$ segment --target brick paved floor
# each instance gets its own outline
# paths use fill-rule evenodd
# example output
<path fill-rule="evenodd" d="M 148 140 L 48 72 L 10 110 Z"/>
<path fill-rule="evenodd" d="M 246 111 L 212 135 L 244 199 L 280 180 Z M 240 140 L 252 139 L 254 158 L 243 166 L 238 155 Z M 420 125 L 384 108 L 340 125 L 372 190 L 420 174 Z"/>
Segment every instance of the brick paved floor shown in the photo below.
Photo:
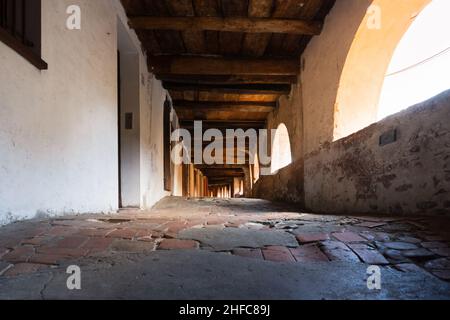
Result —
<path fill-rule="evenodd" d="M 335 261 L 356 264 L 379 265 L 403 272 L 425 272 L 442 281 L 450 282 L 450 219 L 444 217 L 336 216 L 305 213 L 285 206 L 258 200 L 238 199 L 228 200 L 167 198 L 150 211 L 125 210 L 112 216 L 98 214 L 74 216 L 19 222 L 0 228 L 0 279 L 16 278 L 58 269 L 69 262 L 104 258 L 123 253 L 132 253 L 149 256 L 158 251 L 204 251 L 219 254 L 225 253 L 244 259 L 250 259 L 259 263 L 284 263 L 300 265 L 306 263 L 331 263 Z"/>

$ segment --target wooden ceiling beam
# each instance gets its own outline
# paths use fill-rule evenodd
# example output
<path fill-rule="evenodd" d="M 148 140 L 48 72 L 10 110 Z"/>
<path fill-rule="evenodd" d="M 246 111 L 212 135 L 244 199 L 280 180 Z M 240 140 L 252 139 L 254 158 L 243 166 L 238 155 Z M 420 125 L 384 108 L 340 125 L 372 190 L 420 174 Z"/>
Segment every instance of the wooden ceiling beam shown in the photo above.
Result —
<path fill-rule="evenodd" d="M 215 93 L 234 94 L 257 95 L 288 95 L 291 90 L 291 85 L 287 84 L 254 84 L 222 85 L 214 84 L 216 85 L 195 85 L 182 83 L 168 82 L 163 83 L 164 88 L 170 91 L 184 91 L 207 92 Z"/>
<path fill-rule="evenodd" d="M 234 120 L 221 120 L 217 121 L 209 120 L 203 120 L 202 123 L 203 130 L 212 128 L 221 129 L 252 129 L 250 128 L 257 129 L 261 129 L 265 127 L 266 121 L 256 121 Z M 194 120 L 183 120 L 179 122 L 181 127 L 187 129 L 194 129 Z"/>
<path fill-rule="evenodd" d="M 159 80 L 163 81 L 178 82 L 197 85 L 204 84 L 208 85 L 209 84 L 296 84 L 298 81 L 298 77 L 295 75 L 229 75 L 191 75 L 163 74 L 157 74 L 156 77 Z"/>
<path fill-rule="evenodd" d="M 153 73 L 158 74 L 189 75 L 224 75 L 228 76 L 241 75 L 267 75 L 290 76 L 295 76 L 299 74 L 300 70 L 300 59 L 265 59 L 224 58 L 201 56 L 149 56 L 148 61 Z"/>
<path fill-rule="evenodd" d="M 196 111 L 205 112 L 211 111 L 212 112 L 220 111 L 251 112 L 257 112 L 268 113 L 272 111 L 276 108 L 276 103 L 272 102 L 225 102 L 227 101 L 219 102 L 192 101 L 180 100 L 176 100 L 172 102 L 174 106 L 177 111 L 183 111 L 190 110 L 196 112 Z"/>
<path fill-rule="evenodd" d="M 311 21 L 288 19 L 254 18 L 232 17 L 223 18 L 219 17 L 158 17 L 138 16 L 130 18 L 129 23 L 130 27 L 134 29 L 147 30 L 165 30 L 188 31 L 211 31 L 230 32 L 253 33 L 279 33 L 305 35 L 320 35 L 323 25 L 318 21 Z"/>

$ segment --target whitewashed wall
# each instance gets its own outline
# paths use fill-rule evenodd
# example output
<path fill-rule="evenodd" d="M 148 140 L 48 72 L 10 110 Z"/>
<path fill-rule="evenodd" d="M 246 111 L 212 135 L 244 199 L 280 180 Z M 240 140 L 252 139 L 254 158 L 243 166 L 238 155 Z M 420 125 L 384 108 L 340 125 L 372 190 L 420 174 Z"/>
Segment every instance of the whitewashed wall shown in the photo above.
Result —
<path fill-rule="evenodd" d="M 69 31 L 65 25 L 67 16 L 66 9 L 74 1 L 60 0 L 42 0 L 42 58 L 50 65 L 48 70 L 40 71 L 0 41 L 0 224 L 42 215 L 57 215 L 69 213 L 103 212 L 108 213 L 118 210 L 117 75 L 117 22 L 118 16 L 127 26 L 125 15 L 118 0 L 77 0 L 82 10 L 82 29 Z M 141 153 L 141 206 L 150 206 L 166 194 L 160 188 L 163 180 L 160 163 L 162 159 L 162 139 L 159 134 L 162 130 L 162 108 L 165 94 L 158 81 L 148 74 L 145 56 L 140 52 L 140 71 L 146 81 L 141 83 L 140 100 L 142 134 Z M 133 43 L 140 48 L 136 35 L 129 30 Z"/>

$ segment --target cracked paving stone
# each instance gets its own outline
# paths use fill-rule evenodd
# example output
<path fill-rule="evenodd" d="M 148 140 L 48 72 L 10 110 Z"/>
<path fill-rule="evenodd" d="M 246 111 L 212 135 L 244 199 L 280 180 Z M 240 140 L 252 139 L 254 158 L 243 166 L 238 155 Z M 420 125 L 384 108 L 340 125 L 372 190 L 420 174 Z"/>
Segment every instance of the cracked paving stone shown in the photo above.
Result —
<path fill-rule="evenodd" d="M 298 233 L 296 236 L 297 240 L 301 243 L 309 243 L 323 241 L 330 240 L 330 238 L 329 234 L 325 233 Z"/>
<path fill-rule="evenodd" d="M 375 222 L 365 221 L 367 222 L 360 223 L 355 225 L 355 226 L 369 228 L 371 229 L 383 226 L 387 224 L 386 222 Z"/>
<path fill-rule="evenodd" d="M 432 249 L 447 248 L 449 247 L 447 243 L 441 242 L 423 242 L 422 241 L 421 246 L 428 249 Z"/>
<path fill-rule="evenodd" d="M 348 243 L 355 242 L 364 242 L 368 241 L 364 238 L 363 238 L 356 233 L 352 232 L 343 232 L 341 233 L 333 233 L 332 235 L 337 239 L 342 242 Z"/>
<path fill-rule="evenodd" d="M 426 258 L 435 256 L 436 255 L 432 252 L 424 248 L 420 248 L 418 249 L 408 250 L 402 251 L 402 253 L 405 257 L 412 258 Z"/>
<path fill-rule="evenodd" d="M 323 251 L 331 261 L 337 261 L 356 262 L 360 262 L 360 260 L 356 254 L 342 242 L 334 241 L 325 241 L 320 243 Z"/>
<path fill-rule="evenodd" d="M 387 233 L 382 232 L 364 231 L 360 233 L 360 235 L 370 241 L 390 241 L 391 239 L 391 235 Z"/>
<path fill-rule="evenodd" d="M 423 240 L 414 237 L 404 236 L 405 237 L 400 237 L 397 239 L 401 242 L 404 242 L 416 244 L 420 244 L 422 241 Z"/>
<path fill-rule="evenodd" d="M 257 230 L 237 228 L 216 229 L 212 228 L 205 228 L 203 229 L 188 229 L 181 232 L 178 237 L 179 239 L 199 241 L 203 246 L 207 246 L 217 251 L 229 251 L 235 248 L 260 248 L 268 246 L 273 246 L 298 247 L 298 243 L 294 236 L 287 232 L 279 230 Z"/>
<path fill-rule="evenodd" d="M 433 274 L 437 277 L 443 280 L 447 280 L 446 281 L 450 280 L 450 270 L 433 270 L 432 273 Z"/>
<path fill-rule="evenodd" d="M 418 249 L 418 246 L 414 244 L 406 242 L 387 242 L 383 244 L 386 248 L 397 250 L 409 250 Z"/>
<path fill-rule="evenodd" d="M 348 246 L 355 252 L 362 261 L 368 264 L 375 265 L 385 265 L 389 264 L 389 261 L 378 251 L 364 244 L 349 244 Z"/>
<path fill-rule="evenodd" d="M 389 249 L 385 251 L 384 250 L 384 255 L 388 258 L 392 260 L 397 263 L 409 262 L 410 260 L 402 254 L 402 251 L 398 250 Z"/>
<path fill-rule="evenodd" d="M 398 264 L 394 265 L 395 268 L 403 272 L 425 272 L 424 270 L 415 264 L 411 263 L 400 263 L 402 264 Z"/>
<path fill-rule="evenodd" d="M 446 270 L 450 269 L 450 259 L 446 258 L 440 258 L 438 259 L 437 259 L 429 261 L 425 264 L 425 268 L 428 269 L 433 269 Z"/>
<path fill-rule="evenodd" d="M 446 257 L 450 257 L 450 248 L 439 248 L 435 249 L 430 249 L 430 251 L 431 251 L 437 255 Z"/>

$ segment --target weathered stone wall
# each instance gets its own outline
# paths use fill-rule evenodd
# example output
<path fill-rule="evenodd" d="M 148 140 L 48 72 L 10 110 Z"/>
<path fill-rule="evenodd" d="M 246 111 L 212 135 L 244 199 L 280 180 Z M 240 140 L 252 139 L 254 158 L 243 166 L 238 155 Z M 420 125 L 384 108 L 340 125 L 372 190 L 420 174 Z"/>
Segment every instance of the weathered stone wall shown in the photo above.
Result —
<path fill-rule="evenodd" d="M 301 85 L 294 85 L 290 97 L 282 97 L 279 102 L 278 108 L 269 116 L 267 123 L 268 129 L 277 129 L 280 124 L 284 123 L 288 130 L 290 139 L 292 155 L 292 164 L 280 170 L 275 175 L 267 176 L 261 176 L 254 186 L 253 193 L 254 197 L 272 200 L 281 200 L 295 203 L 304 204 L 303 179 L 303 117 L 301 105 Z"/>
<path fill-rule="evenodd" d="M 450 214 L 450 90 L 436 97 L 383 120 L 350 136 L 332 143 L 325 144 L 317 151 L 305 155 L 305 195 L 307 208 L 316 212 L 341 213 L 366 213 L 419 214 Z M 380 147 L 380 136 L 392 130 L 397 130 L 397 141 Z"/>

